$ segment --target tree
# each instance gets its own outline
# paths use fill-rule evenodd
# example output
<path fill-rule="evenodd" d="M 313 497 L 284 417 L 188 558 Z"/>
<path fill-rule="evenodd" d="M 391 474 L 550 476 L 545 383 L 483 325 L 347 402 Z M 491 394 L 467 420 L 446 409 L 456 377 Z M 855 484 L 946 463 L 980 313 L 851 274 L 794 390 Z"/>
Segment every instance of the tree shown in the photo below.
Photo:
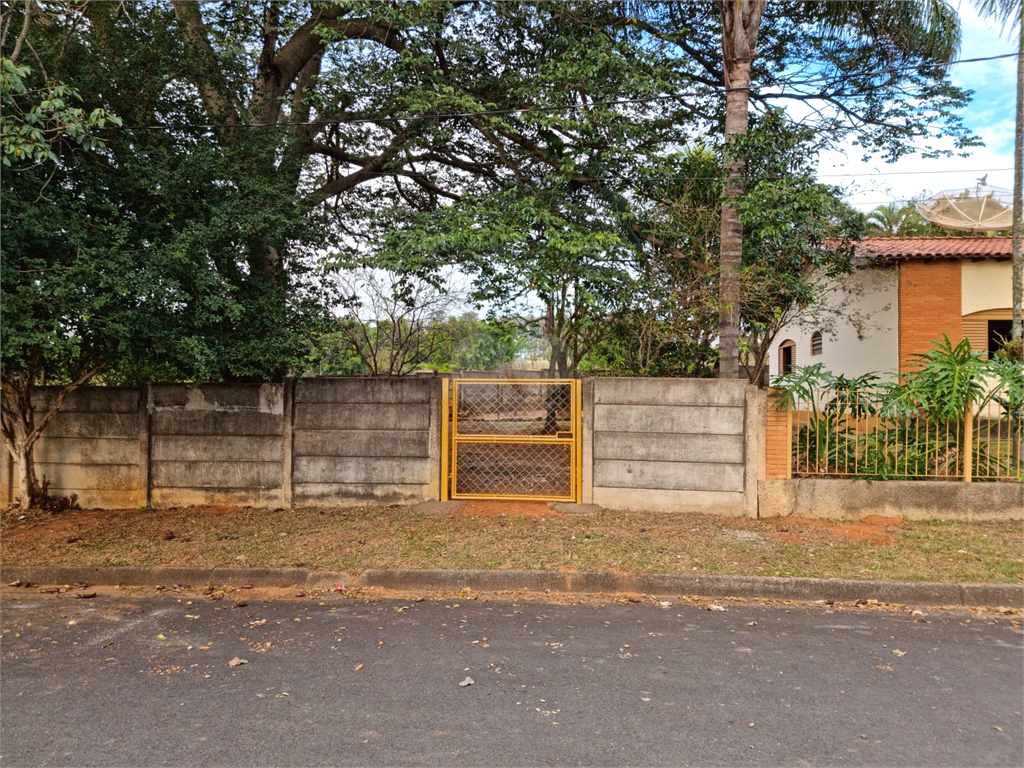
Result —
<path fill-rule="evenodd" d="M 1012 273 L 1012 316 L 1011 339 L 1019 343 L 1024 337 L 1024 324 L 1022 320 L 1022 303 L 1024 299 L 1024 17 L 1024 4 L 1019 0 L 976 0 L 977 7 L 983 14 L 1004 25 L 1008 35 L 1016 25 L 1018 36 L 1017 77 L 1014 162 Z"/>
<path fill-rule="evenodd" d="M 4 212 L 0 259 L 3 285 L 2 390 L 3 438 L 18 464 L 22 507 L 40 503 L 45 488 L 34 469 L 33 446 L 70 393 L 96 377 L 107 383 L 160 379 L 195 381 L 226 378 L 266 380 L 300 368 L 307 332 L 322 320 L 322 296 L 307 278 L 303 255 L 320 231 L 304 212 L 285 205 L 268 206 L 276 191 L 252 183 L 235 185 L 237 157 L 209 151 L 185 135 L 150 131 L 131 135 L 106 116 L 103 131 L 99 119 L 77 132 L 69 128 L 73 118 L 108 114 L 95 103 L 112 73 L 125 91 L 114 112 L 134 118 L 147 110 L 188 114 L 189 104 L 181 89 L 160 87 L 165 74 L 159 43 L 149 51 L 136 40 L 124 41 L 124 61 L 111 71 L 79 49 L 68 76 L 85 108 L 68 107 L 73 92 L 65 90 L 63 107 L 52 96 L 59 86 L 41 78 L 42 63 L 63 46 L 76 49 L 78 42 L 57 35 L 58 21 L 48 17 L 25 33 L 40 66 L 37 70 L 4 68 L 22 78 L 11 93 L 22 111 L 7 114 L 32 120 L 39 132 L 19 134 L 26 141 L 44 141 L 45 149 L 4 152 L 10 166 L 0 193 Z M 292 260 L 288 279 L 268 281 L 243 269 L 246 247 L 256 231 L 280 232 L 290 240 Z M 35 396 L 38 384 L 57 384 L 57 396 L 40 402 Z M 31 2 L 27 19 L 41 13 Z M 49 97 L 32 105 L 29 101 L 45 93 Z"/>
<path fill-rule="evenodd" d="M 726 91 L 724 127 L 726 153 L 726 182 L 722 210 L 721 265 L 720 378 L 736 378 L 739 373 L 740 278 L 739 269 L 743 247 L 743 231 L 735 203 L 743 192 L 744 159 L 742 138 L 747 132 L 753 62 L 765 4 L 764 0 L 721 0 L 723 79 Z M 919 3 L 898 2 L 862 3 L 825 3 L 812 11 L 812 21 L 836 33 L 871 37 L 903 54 L 924 54 L 947 60 L 956 50 L 959 40 L 959 30 L 953 9 L 942 0 L 924 0 Z"/>

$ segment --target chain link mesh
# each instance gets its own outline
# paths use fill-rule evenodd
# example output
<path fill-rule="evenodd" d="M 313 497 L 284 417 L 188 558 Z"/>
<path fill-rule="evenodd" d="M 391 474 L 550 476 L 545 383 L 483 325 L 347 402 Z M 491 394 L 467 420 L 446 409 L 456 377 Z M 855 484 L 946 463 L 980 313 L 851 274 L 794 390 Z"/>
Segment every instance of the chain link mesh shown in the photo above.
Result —
<path fill-rule="evenodd" d="M 568 383 L 520 382 L 482 383 L 457 383 L 457 434 L 462 435 L 555 435 L 559 432 L 572 432 L 572 385 Z"/>
<path fill-rule="evenodd" d="M 454 445 L 452 460 L 455 469 L 452 493 L 453 497 L 474 495 L 573 498 L 573 442 L 574 437 L 573 383 L 534 381 L 455 382 Z M 522 436 L 522 441 L 496 441 L 460 442 L 458 438 L 507 437 Z M 567 442 L 532 442 L 538 438 L 559 439 Z"/>
<path fill-rule="evenodd" d="M 571 446 L 566 444 L 506 443 L 464 443 L 459 445 L 455 495 L 549 496 L 567 498 L 572 497 L 571 478 Z"/>

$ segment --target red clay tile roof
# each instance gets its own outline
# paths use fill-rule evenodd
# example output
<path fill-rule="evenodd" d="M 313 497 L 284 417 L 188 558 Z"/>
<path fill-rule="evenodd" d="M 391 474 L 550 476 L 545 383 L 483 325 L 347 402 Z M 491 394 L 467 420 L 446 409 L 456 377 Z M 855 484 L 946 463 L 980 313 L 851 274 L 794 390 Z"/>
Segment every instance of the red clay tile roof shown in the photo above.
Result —
<path fill-rule="evenodd" d="M 880 261 L 916 259 L 953 258 L 976 259 L 1009 259 L 1012 254 L 1012 238 L 1007 236 L 997 237 L 975 236 L 953 237 L 928 237 L 887 238 L 881 237 L 868 238 L 860 242 L 857 247 L 858 256 Z"/>

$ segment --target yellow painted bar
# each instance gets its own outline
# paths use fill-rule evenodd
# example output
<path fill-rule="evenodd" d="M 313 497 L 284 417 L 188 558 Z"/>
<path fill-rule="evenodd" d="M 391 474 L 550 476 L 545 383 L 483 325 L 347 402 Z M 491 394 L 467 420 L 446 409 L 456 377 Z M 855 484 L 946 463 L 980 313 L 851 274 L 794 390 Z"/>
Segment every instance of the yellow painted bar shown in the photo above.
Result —
<path fill-rule="evenodd" d="M 441 502 L 449 500 L 449 475 L 448 471 L 449 453 L 451 446 L 449 434 L 449 408 L 450 386 L 449 379 L 443 378 L 441 384 L 442 391 L 441 426 L 440 498 Z"/>

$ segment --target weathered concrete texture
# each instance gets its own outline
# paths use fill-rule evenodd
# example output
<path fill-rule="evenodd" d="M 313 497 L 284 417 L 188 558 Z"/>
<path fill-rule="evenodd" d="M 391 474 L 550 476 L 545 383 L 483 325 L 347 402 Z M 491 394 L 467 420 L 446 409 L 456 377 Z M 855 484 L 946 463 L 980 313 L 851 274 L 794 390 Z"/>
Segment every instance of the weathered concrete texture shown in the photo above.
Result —
<path fill-rule="evenodd" d="M 711 469 L 707 463 L 656 461 L 647 462 L 597 459 L 594 465 L 595 476 L 600 478 L 602 485 L 619 488 L 663 490 L 724 491 L 743 493 L 744 469 L 742 464 L 720 464 Z"/>
<path fill-rule="evenodd" d="M 697 490 L 664 490 L 594 487 L 592 498 L 594 504 L 611 509 L 673 513 L 703 513 L 736 516 L 744 516 L 744 494 L 740 492 Z"/>
<path fill-rule="evenodd" d="M 248 504 L 262 506 L 276 506 L 284 503 L 283 476 L 284 387 L 280 384 L 227 384 L 198 386 L 160 385 L 151 387 L 149 498 L 154 507 L 179 506 L 190 504 Z"/>
<path fill-rule="evenodd" d="M 69 497 L 73 494 L 79 507 L 83 509 L 121 509 L 142 507 L 148 504 L 144 489 L 136 487 L 125 490 L 107 489 L 86 489 L 78 487 L 65 488 L 51 485 L 49 489 L 50 495 L 54 497 Z"/>
<path fill-rule="evenodd" d="M 387 501 L 420 501 L 439 498 L 438 467 L 440 444 L 438 432 L 440 378 L 412 378 L 357 378 L 317 379 L 297 383 L 295 392 L 292 476 L 292 499 L 298 503 L 316 502 L 340 504 Z"/>
<path fill-rule="evenodd" d="M 742 381 L 687 379 L 600 378 L 595 380 L 598 385 L 595 391 L 595 404 L 636 405 L 727 406 L 743 407 L 746 384 Z"/>
<path fill-rule="evenodd" d="M 61 413 L 86 413 L 91 412 L 106 413 L 135 413 L 138 409 L 140 394 L 139 389 L 119 387 L 83 387 L 71 393 L 65 400 L 61 408 Z M 33 402 L 38 418 L 40 413 L 46 412 L 60 391 L 58 387 L 41 387 L 34 389 Z"/>
<path fill-rule="evenodd" d="M 347 404 L 362 403 L 374 405 L 388 403 L 429 403 L 432 388 L 436 383 L 430 378 L 423 379 L 404 377 L 346 377 L 344 378 L 320 378 L 304 380 L 297 384 L 295 393 L 296 403 L 342 403 Z"/>
<path fill-rule="evenodd" d="M 220 505 L 263 507 L 276 508 L 284 505 L 283 491 L 279 488 L 259 489 L 250 487 L 232 488 L 153 487 L 150 492 L 150 505 L 154 508 L 169 508 L 189 506 Z"/>
<path fill-rule="evenodd" d="M 139 430 L 139 418 L 137 413 L 110 413 L 62 411 L 54 415 L 44 431 L 44 437 L 87 438 L 122 438 L 135 437 Z"/>
<path fill-rule="evenodd" d="M 151 406 L 157 410 L 168 408 L 190 410 L 229 411 L 250 410 L 264 413 L 283 414 L 283 388 L 281 384 L 271 384 L 214 384 L 193 386 L 173 384 L 169 385 L 151 385 Z"/>
<path fill-rule="evenodd" d="M 747 406 L 747 384 L 737 381 L 670 379 L 594 379 L 585 391 L 584 406 L 585 439 L 592 440 L 592 451 L 584 451 L 590 461 L 584 472 L 592 487 L 584 489 L 584 501 L 612 508 L 673 512 L 704 512 L 735 515 L 744 515 L 747 453 L 744 435 Z"/>
<path fill-rule="evenodd" d="M 282 435 L 283 415 L 248 411 L 200 411 L 164 410 L 152 413 L 152 435 L 194 435 L 229 436 Z"/>
<path fill-rule="evenodd" d="M 56 488 L 83 490 L 135 490 L 137 471 L 136 465 L 90 464 L 66 464 L 37 462 L 36 469 L 40 480 L 45 479 L 50 482 L 51 491 Z"/>
<path fill-rule="evenodd" d="M 219 462 L 281 462 L 283 455 L 283 445 L 279 436 L 246 435 L 218 436 L 190 435 L 154 435 L 152 439 L 151 460 L 155 462 L 190 462 L 215 460 Z"/>
<path fill-rule="evenodd" d="M 44 437 L 37 442 L 33 452 L 37 464 L 126 465 L 137 465 L 140 459 L 139 443 L 135 435 L 118 438 L 80 438 Z"/>
<path fill-rule="evenodd" d="M 830 519 L 858 519 L 869 514 L 903 517 L 908 520 L 1024 520 L 1024 485 L 1017 483 L 966 483 L 958 481 L 878 481 L 803 478 L 790 480 L 765 480 L 758 483 L 759 517 L 793 516 Z"/>
<path fill-rule="evenodd" d="M 302 483 L 296 482 L 293 487 L 293 498 L 296 504 L 334 504 L 343 506 L 387 502 L 391 503 L 428 501 L 437 499 L 437 484 L 390 484 L 381 482 L 361 483 L 343 483 L 339 482 L 319 483 Z"/>
<path fill-rule="evenodd" d="M 427 430 L 305 430 L 296 433 L 294 440 L 294 449 L 297 455 L 303 456 L 344 457 L 387 457 L 426 458 L 430 456 L 429 434 Z"/>
<path fill-rule="evenodd" d="M 646 406 L 637 404 L 621 405 L 596 403 L 595 408 L 595 432 L 665 433 L 695 435 L 717 434 L 722 435 L 743 435 L 743 406 L 695 406 L 651 404 Z M 659 380 L 638 380 L 646 383 L 659 382 Z M 602 382 L 598 381 L 597 392 L 601 389 Z M 652 390 L 652 397 L 658 391 Z"/>
<path fill-rule="evenodd" d="M 607 431 L 598 433 L 594 440 L 594 458 L 600 460 L 721 463 L 730 464 L 741 464 L 744 456 L 743 435 L 716 435 L 706 434 L 688 435 L 684 441 L 676 434 L 624 432 Z"/>
<path fill-rule="evenodd" d="M 383 404 L 359 403 L 351 404 L 329 403 L 301 403 L 297 402 L 295 406 L 295 430 L 426 430 L 429 426 L 429 403 L 405 403 Z"/>
<path fill-rule="evenodd" d="M 279 462 L 240 461 L 236 462 L 206 459 L 198 461 L 153 461 L 151 479 L 153 488 L 234 489 L 246 489 L 263 490 L 281 487 L 281 466 Z"/>
<path fill-rule="evenodd" d="M 305 483 L 362 483 L 366 484 L 403 485 L 429 482 L 429 459 L 400 459 L 389 457 L 300 457 L 295 460 L 293 477 L 296 484 Z"/>

